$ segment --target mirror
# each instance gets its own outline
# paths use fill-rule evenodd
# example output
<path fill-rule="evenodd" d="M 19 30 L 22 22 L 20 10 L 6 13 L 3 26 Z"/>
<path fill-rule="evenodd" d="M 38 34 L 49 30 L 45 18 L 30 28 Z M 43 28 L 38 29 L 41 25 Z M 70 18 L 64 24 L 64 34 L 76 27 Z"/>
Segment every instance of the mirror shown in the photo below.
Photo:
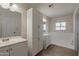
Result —
<path fill-rule="evenodd" d="M 17 12 L 13 12 L 8 9 L 5 9 L 0 6 L 0 38 L 5 37 L 16 36 L 20 36 L 21 34 L 21 13 Z"/>

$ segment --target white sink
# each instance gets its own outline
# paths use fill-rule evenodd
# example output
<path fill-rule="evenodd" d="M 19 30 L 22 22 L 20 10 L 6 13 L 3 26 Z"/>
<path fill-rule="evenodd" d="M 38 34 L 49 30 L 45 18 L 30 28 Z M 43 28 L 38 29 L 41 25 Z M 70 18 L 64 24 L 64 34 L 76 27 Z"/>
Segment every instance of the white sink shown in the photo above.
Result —
<path fill-rule="evenodd" d="M 2 42 L 5 42 L 11 40 L 8 38 L 4 39 L 2 39 Z"/>

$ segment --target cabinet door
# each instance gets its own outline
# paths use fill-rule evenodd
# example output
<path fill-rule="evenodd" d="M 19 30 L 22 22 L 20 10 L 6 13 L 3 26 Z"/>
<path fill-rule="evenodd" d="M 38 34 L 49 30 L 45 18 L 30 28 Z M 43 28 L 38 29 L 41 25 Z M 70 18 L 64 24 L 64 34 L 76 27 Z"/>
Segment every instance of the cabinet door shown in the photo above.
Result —
<path fill-rule="evenodd" d="M 13 56 L 27 56 L 28 55 L 27 50 L 28 46 L 27 48 L 27 45 L 22 44 L 24 43 L 20 43 L 15 45 L 14 45 L 10 47 L 10 55 Z"/>
<path fill-rule="evenodd" d="M 38 44 L 39 48 L 38 48 L 40 52 L 43 48 L 43 19 L 42 21 L 43 17 L 42 15 L 39 11 L 38 18 L 38 27 L 39 25 L 38 30 Z"/>
<path fill-rule="evenodd" d="M 4 48 L 0 48 L 0 56 L 9 56 L 10 55 L 9 50 L 9 48 L 7 47 L 2 47 Z"/>
<path fill-rule="evenodd" d="M 79 15 L 76 17 L 78 18 L 76 22 L 77 22 L 76 27 L 77 31 L 76 32 L 76 37 L 77 37 L 76 41 L 77 45 L 75 46 L 77 46 L 77 50 L 79 50 Z"/>
<path fill-rule="evenodd" d="M 33 17 L 34 15 L 33 20 L 33 53 L 34 55 L 41 51 L 43 48 L 43 38 L 42 40 L 43 34 L 43 30 L 42 32 L 43 26 L 43 20 L 42 22 L 43 17 L 41 13 L 38 11 L 34 9 Z"/>
<path fill-rule="evenodd" d="M 38 11 L 34 9 L 33 10 L 33 33 L 32 31 L 33 35 L 32 44 L 33 42 L 32 47 L 32 55 L 35 55 L 39 52 L 38 47 L 39 49 L 38 42 Z"/>
<path fill-rule="evenodd" d="M 48 40 L 49 36 L 47 35 L 48 36 L 44 36 L 44 49 L 46 49 L 50 44 L 50 40 Z"/>

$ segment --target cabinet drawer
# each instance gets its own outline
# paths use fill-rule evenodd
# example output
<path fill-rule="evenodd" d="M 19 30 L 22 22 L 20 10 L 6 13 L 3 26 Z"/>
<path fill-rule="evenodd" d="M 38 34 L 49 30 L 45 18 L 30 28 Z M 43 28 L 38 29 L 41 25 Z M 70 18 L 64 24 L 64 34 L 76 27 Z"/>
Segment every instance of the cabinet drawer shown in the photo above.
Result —
<path fill-rule="evenodd" d="M 11 45 L 10 47 L 22 46 L 27 46 L 27 41 L 23 42 L 22 42 Z"/>
<path fill-rule="evenodd" d="M 4 48 L 0 48 L 0 56 L 9 56 L 9 47 L 2 47 Z"/>

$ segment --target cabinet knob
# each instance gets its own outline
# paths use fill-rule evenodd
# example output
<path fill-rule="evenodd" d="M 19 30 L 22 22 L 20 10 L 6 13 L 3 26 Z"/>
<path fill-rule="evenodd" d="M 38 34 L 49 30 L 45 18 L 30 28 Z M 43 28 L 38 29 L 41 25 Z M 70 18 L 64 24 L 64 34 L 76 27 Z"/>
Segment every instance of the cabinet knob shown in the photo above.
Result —
<path fill-rule="evenodd" d="M 9 52 L 9 50 L 6 50 L 6 52 Z"/>

